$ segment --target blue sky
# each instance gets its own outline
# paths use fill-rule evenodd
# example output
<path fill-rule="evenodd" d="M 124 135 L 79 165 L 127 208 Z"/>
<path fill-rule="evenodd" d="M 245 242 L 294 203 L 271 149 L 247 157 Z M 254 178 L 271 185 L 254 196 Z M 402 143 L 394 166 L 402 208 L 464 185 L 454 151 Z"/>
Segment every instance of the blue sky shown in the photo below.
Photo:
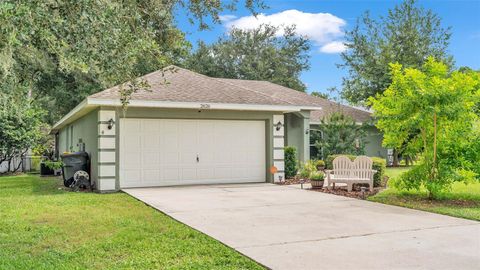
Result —
<path fill-rule="evenodd" d="M 302 31 L 311 35 L 313 46 L 310 52 L 311 58 L 311 68 L 302 74 L 301 79 L 307 86 L 309 91 L 317 91 L 324 92 L 329 87 L 335 86 L 341 90 L 342 77 L 347 73 L 343 70 L 335 66 L 342 61 L 339 54 L 343 31 L 351 29 L 354 25 L 357 18 L 365 11 L 369 10 L 372 16 L 376 18 L 387 13 L 389 9 L 402 1 L 324 0 L 264 0 L 270 8 L 259 11 L 266 16 L 259 19 L 264 21 L 285 22 L 295 21 L 297 28 L 302 27 Z M 419 5 L 432 10 L 441 17 L 443 26 L 452 28 L 452 35 L 448 52 L 454 56 L 457 67 L 462 66 L 468 66 L 475 69 L 480 69 L 480 0 L 420 0 Z M 198 39 L 209 43 L 213 42 L 225 33 L 229 25 L 248 27 L 255 24 L 251 15 L 246 9 L 239 7 L 237 11 L 227 11 L 221 14 L 226 16 L 222 25 L 213 25 L 212 30 L 198 31 L 198 27 L 189 23 L 186 14 L 181 10 L 177 11 L 176 19 L 179 27 L 187 34 L 187 39 L 195 45 Z M 315 27 L 311 25 L 322 25 L 321 29 Z"/>

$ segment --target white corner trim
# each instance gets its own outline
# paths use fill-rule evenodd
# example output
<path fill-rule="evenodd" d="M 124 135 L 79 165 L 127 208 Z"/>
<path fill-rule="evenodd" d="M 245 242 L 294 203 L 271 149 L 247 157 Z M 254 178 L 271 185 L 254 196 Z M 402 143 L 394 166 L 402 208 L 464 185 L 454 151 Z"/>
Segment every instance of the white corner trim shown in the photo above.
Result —
<path fill-rule="evenodd" d="M 114 177 L 116 176 L 115 169 L 116 171 L 116 166 L 114 165 L 99 165 L 98 170 L 98 176 L 101 177 Z"/>
<path fill-rule="evenodd" d="M 104 179 L 99 179 L 99 187 L 97 187 L 98 190 L 103 191 L 108 191 L 115 190 L 115 178 L 102 178 Z"/>

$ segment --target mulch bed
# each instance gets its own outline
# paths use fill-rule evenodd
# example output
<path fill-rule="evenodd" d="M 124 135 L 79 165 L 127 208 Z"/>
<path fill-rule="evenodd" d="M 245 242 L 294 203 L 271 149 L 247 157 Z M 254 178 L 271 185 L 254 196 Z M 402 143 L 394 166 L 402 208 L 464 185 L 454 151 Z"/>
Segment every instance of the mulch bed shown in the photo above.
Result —
<path fill-rule="evenodd" d="M 361 189 L 359 185 L 354 185 L 352 192 L 347 192 L 346 187 L 338 187 L 338 186 L 334 189 L 320 188 L 312 189 L 314 188 L 307 189 L 312 191 L 319 192 L 327 193 L 340 196 L 359 199 L 365 199 L 376 194 L 385 188 L 381 187 L 376 187 L 373 192 L 370 192 L 368 188 L 362 195 Z M 292 178 L 291 179 L 287 179 L 281 182 L 274 183 L 280 185 L 288 185 L 301 184 L 302 182 L 299 178 Z M 304 184 L 310 183 L 310 180 L 303 180 L 303 185 Z"/>
<path fill-rule="evenodd" d="M 354 189 L 350 192 L 346 191 L 346 187 L 337 187 L 334 189 L 320 188 L 322 189 L 309 189 L 312 191 L 327 193 L 340 196 L 359 199 L 365 199 L 376 194 L 382 190 L 384 189 L 380 187 L 375 188 L 371 193 L 367 187 L 367 190 L 363 193 L 362 194 L 360 187 L 355 187 L 354 185 Z"/>
<path fill-rule="evenodd" d="M 274 184 L 283 185 L 290 185 L 301 184 L 303 181 L 303 184 L 310 183 L 310 180 L 304 180 L 302 181 L 298 178 L 291 178 L 289 179 L 284 180 L 281 182 L 277 182 Z"/>

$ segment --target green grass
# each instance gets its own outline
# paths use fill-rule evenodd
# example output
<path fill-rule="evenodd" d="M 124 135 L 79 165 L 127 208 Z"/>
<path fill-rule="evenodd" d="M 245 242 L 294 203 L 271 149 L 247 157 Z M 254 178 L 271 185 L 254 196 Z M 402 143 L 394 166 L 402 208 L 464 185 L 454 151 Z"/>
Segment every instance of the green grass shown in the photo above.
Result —
<path fill-rule="evenodd" d="M 84 193 L 74 193 L 63 190 L 58 179 L 26 175 L 0 177 L 0 269 L 219 269 L 263 269 L 260 265 L 209 237 L 184 225 L 149 207 L 124 193 L 106 194 Z"/>
<path fill-rule="evenodd" d="M 466 184 L 457 182 L 453 184 L 451 190 L 448 191 L 440 195 L 438 200 L 431 200 L 427 199 L 427 194 L 425 190 L 417 191 L 401 191 L 391 187 L 373 196 L 368 198 L 371 201 L 411 208 L 448 215 L 458 217 L 480 221 L 480 183 L 476 183 Z M 403 172 L 407 171 L 409 168 L 387 168 L 386 175 L 392 178 L 398 177 Z"/>

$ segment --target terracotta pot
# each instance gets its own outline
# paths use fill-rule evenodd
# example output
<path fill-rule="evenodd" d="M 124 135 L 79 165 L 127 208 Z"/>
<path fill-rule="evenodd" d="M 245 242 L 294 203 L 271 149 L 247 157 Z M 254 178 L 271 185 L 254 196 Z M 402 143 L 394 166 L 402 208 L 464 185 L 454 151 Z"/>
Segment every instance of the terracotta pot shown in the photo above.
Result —
<path fill-rule="evenodd" d="M 323 188 L 324 182 L 324 180 L 310 180 L 310 181 L 312 188 L 316 189 L 317 188 Z"/>

